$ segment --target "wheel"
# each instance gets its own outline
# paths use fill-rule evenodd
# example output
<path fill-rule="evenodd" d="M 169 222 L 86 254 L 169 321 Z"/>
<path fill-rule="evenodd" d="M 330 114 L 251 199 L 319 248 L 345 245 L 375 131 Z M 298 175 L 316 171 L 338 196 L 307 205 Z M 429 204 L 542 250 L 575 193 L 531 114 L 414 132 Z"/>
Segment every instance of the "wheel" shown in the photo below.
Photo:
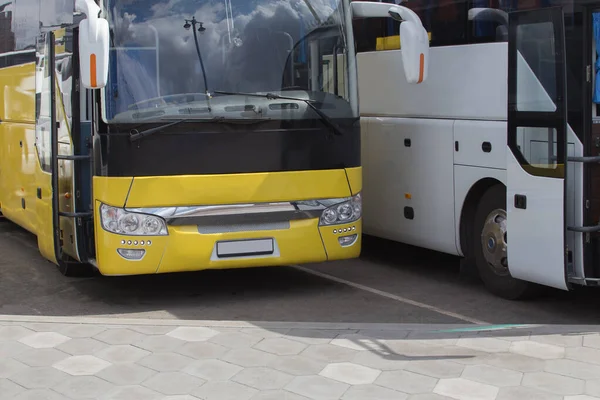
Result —
<path fill-rule="evenodd" d="M 535 284 L 513 278 L 510 274 L 507 258 L 507 225 L 506 202 L 506 188 L 500 184 L 488 189 L 481 198 L 474 217 L 472 249 L 474 253 L 474 260 L 481 279 L 488 290 L 494 294 L 505 299 L 514 300 L 528 298 L 534 293 Z"/>

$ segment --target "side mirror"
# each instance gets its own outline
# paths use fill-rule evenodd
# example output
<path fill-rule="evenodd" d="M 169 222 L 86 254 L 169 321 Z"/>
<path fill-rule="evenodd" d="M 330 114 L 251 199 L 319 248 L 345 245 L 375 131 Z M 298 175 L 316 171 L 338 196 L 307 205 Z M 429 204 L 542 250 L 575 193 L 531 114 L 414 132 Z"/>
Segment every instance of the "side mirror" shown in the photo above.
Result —
<path fill-rule="evenodd" d="M 360 18 L 375 18 L 390 17 L 401 22 L 400 27 L 400 39 L 401 43 L 403 68 L 406 79 L 409 83 L 423 83 L 427 78 L 429 62 L 429 36 L 417 14 L 408 8 L 387 3 L 380 3 L 365 1 L 351 1 L 352 16 Z"/>
<path fill-rule="evenodd" d="M 94 0 L 76 0 L 76 10 L 85 14 L 87 18 L 81 21 L 79 25 L 79 46 L 81 83 L 83 87 L 90 89 L 97 89 L 105 87 L 108 81 L 109 59 L 110 32 L 108 21 L 100 17 L 101 10 Z"/>

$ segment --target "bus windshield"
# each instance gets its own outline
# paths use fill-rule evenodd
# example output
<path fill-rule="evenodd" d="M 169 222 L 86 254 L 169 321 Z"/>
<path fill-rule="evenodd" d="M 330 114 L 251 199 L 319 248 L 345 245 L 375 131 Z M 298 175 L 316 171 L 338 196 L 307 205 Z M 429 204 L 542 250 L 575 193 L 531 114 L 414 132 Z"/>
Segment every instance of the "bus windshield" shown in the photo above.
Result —
<path fill-rule="evenodd" d="M 276 93 L 286 96 L 312 99 L 325 106 L 322 112 L 333 109 L 337 117 L 346 118 L 356 116 L 348 101 L 350 90 L 356 90 L 356 82 L 349 82 L 346 65 L 354 62 L 354 54 L 347 54 L 346 45 L 353 38 L 345 21 L 343 0 L 108 0 L 106 4 L 111 33 L 109 82 L 104 92 L 104 118 L 107 123 L 156 121 L 173 116 L 174 110 L 202 110 L 209 102 L 219 104 L 232 95 L 223 95 L 218 92 L 241 93 Z M 257 100 L 236 95 L 237 106 L 242 98 L 249 102 Z M 289 111 L 278 115 L 290 117 Z M 278 118 L 276 113 L 269 118 Z"/>

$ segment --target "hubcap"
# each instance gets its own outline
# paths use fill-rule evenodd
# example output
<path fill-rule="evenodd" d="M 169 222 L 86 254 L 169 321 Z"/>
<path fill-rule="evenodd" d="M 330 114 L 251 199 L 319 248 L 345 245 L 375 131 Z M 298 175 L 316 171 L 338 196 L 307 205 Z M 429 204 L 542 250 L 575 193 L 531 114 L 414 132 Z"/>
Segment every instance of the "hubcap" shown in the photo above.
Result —
<path fill-rule="evenodd" d="M 509 274 L 507 259 L 507 233 L 506 212 L 501 209 L 497 209 L 488 214 L 481 233 L 481 241 L 484 258 L 491 269 L 498 275 L 504 276 Z"/>

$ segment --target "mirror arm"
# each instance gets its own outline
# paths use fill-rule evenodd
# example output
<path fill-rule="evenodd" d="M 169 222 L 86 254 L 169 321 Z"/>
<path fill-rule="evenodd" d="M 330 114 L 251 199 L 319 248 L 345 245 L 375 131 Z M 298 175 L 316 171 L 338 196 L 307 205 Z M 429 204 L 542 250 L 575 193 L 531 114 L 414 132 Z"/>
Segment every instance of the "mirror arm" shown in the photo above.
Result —
<path fill-rule="evenodd" d="M 97 21 L 100 17 L 101 9 L 94 0 L 76 0 L 76 11 L 80 12 L 86 15 L 89 22 L 89 37 L 97 39 L 98 31 Z"/>

